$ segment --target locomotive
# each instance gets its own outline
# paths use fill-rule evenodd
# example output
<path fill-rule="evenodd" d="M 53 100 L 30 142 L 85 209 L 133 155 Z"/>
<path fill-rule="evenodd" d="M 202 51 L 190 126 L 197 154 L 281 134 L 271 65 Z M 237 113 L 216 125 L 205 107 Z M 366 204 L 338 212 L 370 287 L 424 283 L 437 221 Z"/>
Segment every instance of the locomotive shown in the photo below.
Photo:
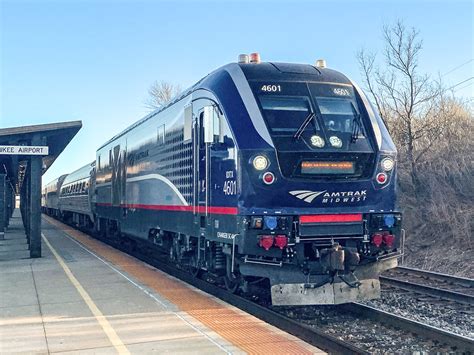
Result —
<path fill-rule="evenodd" d="M 397 265 L 400 247 L 402 217 L 396 202 L 396 149 L 386 127 L 362 90 L 342 73 L 327 68 L 324 61 L 318 61 L 317 65 L 262 62 L 258 54 L 239 56 L 239 61 L 224 66 L 209 74 L 168 104 L 143 118 L 98 148 L 95 161 L 47 185 L 43 192 L 43 211 L 92 231 L 101 237 L 136 241 L 165 252 L 173 262 L 187 268 L 196 275 L 204 271 L 216 276 L 233 292 L 259 282 L 269 287 L 273 305 L 335 304 L 378 298 L 380 293 L 379 273 Z"/>

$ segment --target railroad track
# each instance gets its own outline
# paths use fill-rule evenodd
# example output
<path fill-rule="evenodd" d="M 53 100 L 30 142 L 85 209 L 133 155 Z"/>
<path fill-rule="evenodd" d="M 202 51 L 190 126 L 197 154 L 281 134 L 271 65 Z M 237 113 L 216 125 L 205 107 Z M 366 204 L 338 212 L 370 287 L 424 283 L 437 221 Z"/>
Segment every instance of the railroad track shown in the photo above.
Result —
<path fill-rule="evenodd" d="M 450 275 L 406 267 L 397 267 L 386 272 L 380 277 L 380 281 L 384 284 L 394 287 L 447 300 L 470 305 L 474 305 L 474 280 Z"/>
<path fill-rule="evenodd" d="M 374 351 L 352 340 L 345 340 L 345 335 L 336 333 L 328 334 L 323 326 L 317 326 L 306 324 L 298 319 L 293 319 L 285 315 L 285 312 L 277 307 L 270 307 L 231 293 L 217 285 L 192 276 L 188 271 L 177 268 L 166 261 L 163 255 L 155 252 L 151 254 L 149 247 L 142 253 L 135 245 L 118 243 L 107 239 L 97 238 L 104 242 L 153 266 L 185 282 L 273 325 L 313 345 L 330 353 L 359 354 L 368 354 Z M 338 322 L 338 318 L 349 313 L 353 318 L 349 323 L 356 324 L 361 317 L 368 320 L 380 328 L 390 328 L 392 333 L 396 330 L 398 339 L 404 339 L 408 337 L 418 336 L 441 346 L 449 351 L 474 353 L 474 343 L 472 339 L 399 316 L 391 314 L 375 308 L 356 303 L 334 306 L 332 309 L 338 309 L 334 314 L 334 322 Z M 326 307 L 308 306 L 308 309 L 323 309 Z M 350 338 L 357 339 L 359 334 L 355 333 Z M 297 308 L 305 312 L 304 307 Z"/>
<path fill-rule="evenodd" d="M 426 324 L 412 320 L 408 318 L 393 314 L 387 312 L 370 306 L 357 303 L 351 303 L 340 306 L 345 310 L 346 310 L 361 317 L 367 318 L 382 323 L 391 327 L 408 331 L 418 336 L 433 340 L 441 345 L 446 345 L 456 352 L 466 352 L 470 353 L 474 351 L 474 343 L 473 339 L 457 334 Z"/>

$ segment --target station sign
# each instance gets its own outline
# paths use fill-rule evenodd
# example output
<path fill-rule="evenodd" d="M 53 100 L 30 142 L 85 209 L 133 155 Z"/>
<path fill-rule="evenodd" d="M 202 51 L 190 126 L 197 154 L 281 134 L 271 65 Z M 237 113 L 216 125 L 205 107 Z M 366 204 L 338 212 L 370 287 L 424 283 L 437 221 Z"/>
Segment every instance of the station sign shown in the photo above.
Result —
<path fill-rule="evenodd" d="M 48 155 L 49 153 L 49 147 L 47 146 L 20 146 L 4 145 L 0 145 L 0 155 Z"/>

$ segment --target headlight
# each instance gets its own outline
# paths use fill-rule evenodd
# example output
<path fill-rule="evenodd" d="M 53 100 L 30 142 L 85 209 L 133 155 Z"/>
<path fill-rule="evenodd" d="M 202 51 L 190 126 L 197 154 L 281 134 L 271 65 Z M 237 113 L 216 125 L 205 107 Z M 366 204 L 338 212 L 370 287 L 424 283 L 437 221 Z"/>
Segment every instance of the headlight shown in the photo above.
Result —
<path fill-rule="evenodd" d="M 256 156 L 253 160 L 253 165 L 255 169 L 260 171 L 266 169 L 268 166 L 268 161 L 266 157 L 259 155 L 260 156 Z"/>
<path fill-rule="evenodd" d="M 390 158 L 384 158 L 381 162 L 381 166 L 384 171 L 391 171 L 393 169 L 394 165 L 394 160 Z"/>
<path fill-rule="evenodd" d="M 329 139 L 330 142 L 333 147 L 337 148 L 341 148 L 342 146 L 342 141 L 339 137 L 335 136 L 331 136 Z"/>
<path fill-rule="evenodd" d="M 323 138 L 317 135 L 313 135 L 310 139 L 311 140 L 311 144 L 316 147 L 321 148 L 325 146 L 325 142 Z"/>

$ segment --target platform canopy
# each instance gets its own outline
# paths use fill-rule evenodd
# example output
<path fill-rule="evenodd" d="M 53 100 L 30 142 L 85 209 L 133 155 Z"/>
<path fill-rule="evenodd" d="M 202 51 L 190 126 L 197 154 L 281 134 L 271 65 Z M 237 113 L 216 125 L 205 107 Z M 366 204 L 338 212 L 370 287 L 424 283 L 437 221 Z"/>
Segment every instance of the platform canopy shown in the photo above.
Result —
<path fill-rule="evenodd" d="M 0 129 L 0 239 L 4 239 L 4 233 L 14 209 L 15 195 L 20 195 L 20 208 L 30 252 L 30 257 L 41 257 L 41 177 L 48 169 L 77 133 L 82 126 L 82 121 L 74 121 L 37 125 L 6 128 Z"/>
<path fill-rule="evenodd" d="M 48 155 L 42 155 L 42 173 L 43 175 L 82 127 L 82 121 L 71 121 L 64 122 L 36 125 L 6 128 L 0 128 L 0 146 L 47 146 L 49 149 Z M 0 173 L 7 173 L 7 179 L 17 188 L 17 193 L 24 175 L 26 166 L 25 162 L 29 159 L 29 155 L 2 154 L 0 151 Z"/>

